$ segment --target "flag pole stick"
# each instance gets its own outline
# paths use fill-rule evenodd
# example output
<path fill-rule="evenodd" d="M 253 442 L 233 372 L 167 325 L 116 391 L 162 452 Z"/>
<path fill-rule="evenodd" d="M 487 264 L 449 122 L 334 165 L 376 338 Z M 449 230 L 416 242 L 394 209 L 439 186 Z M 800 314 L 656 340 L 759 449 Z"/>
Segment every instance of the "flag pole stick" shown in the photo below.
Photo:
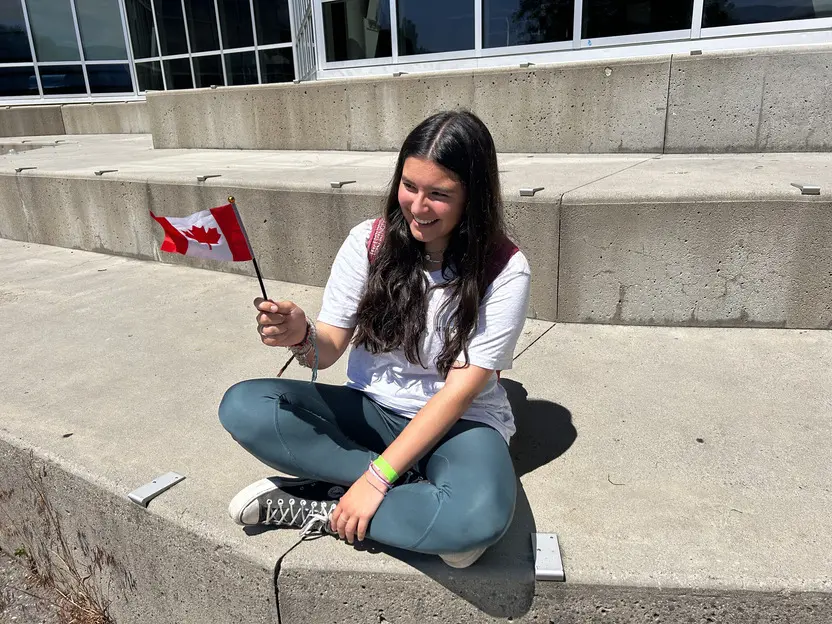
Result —
<path fill-rule="evenodd" d="M 228 196 L 228 201 L 233 207 L 235 214 L 243 232 L 247 244 L 252 257 L 252 261 L 260 287 L 264 299 L 268 300 L 268 298 L 259 266 L 250 243 L 248 235 L 237 207 L 235 198 L 232 196 Z"/>
<path fill-rule="evenodd" d="M 255 271 L 258 279 L 262 294 L 264 299 L 268 299 L 259 267 L 255 257 L 252 254 L 252 260 Z"/>

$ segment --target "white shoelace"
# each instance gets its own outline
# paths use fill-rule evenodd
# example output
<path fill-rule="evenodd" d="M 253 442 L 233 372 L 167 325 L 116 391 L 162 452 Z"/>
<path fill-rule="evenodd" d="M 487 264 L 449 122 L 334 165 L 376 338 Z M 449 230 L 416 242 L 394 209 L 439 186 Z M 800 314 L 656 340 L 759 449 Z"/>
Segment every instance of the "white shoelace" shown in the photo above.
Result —
<path fill-rule="evenodd" d="M 276 506 L 271 498 L 267 500 L 265 523 L 280 526 L 300 527 L 302 536 L 314 533 L 324 532 L 326 523 L 329 521 L 329 517 L 335 507 L 335 502 L 328 506 L 326 502 L 311 501 L 308 505 L 306 500 L 301 500 L 299 505 L 293 497 L 286 503 L 283 498 L 278 498 Z"/>

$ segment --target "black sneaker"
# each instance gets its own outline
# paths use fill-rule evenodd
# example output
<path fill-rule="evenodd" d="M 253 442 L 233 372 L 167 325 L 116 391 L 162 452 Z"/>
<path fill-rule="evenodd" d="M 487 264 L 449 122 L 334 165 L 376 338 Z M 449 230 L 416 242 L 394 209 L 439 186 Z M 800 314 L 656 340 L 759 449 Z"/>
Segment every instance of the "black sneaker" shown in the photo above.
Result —
<path fill-rule="evenodd" d="M 261 525 L 269 525 L 302 529 L 304 535 L 312 533 L 331 533 L 329 526 L 329 518 L 337 503 L 346 490 L 341 486 L 314 480 L 279 477 L 271 477 L 256 482 L 246 487 L 233 498 L 229 505 L 229 514 L 236 523 L 244 526 Z"/>

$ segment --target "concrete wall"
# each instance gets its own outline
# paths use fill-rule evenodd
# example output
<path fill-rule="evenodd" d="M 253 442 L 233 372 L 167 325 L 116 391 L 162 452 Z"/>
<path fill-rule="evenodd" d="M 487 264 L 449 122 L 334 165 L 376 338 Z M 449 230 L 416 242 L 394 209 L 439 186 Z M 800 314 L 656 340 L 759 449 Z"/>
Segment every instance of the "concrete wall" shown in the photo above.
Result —
<path fill-rule="evenodd" d="M 406 134 L 425 117 L 440 110 L 466 107 L 481 115 L 491 129 L 499 151 L 562 152 L 654 152 L 662 149 L 670 56 L 614 62 L 595 62 L 517 70 L 500 70 L 316 82 L 297 85 L 270 85 L 153 93 L 148 96 L 151 129 L 156 147 L 277 149 L 398 150 Z"/>
<path fill-rule="evenodd" d="M 832 328 L 832 218 L 832 202 L 828 201 L 748 202 L 609 203 L 584 205 L 565 200 L 562 211 L 559 287 L 559 320 L 567 322 L 592 322 L 639 325 Z"/>
<path fill-rule="evenodd" d="M 320 568 L 288 571 L 283 567 L 278 582 L 282 624 L 385 622 L 400 624 L 422 624 L 435 621 L 457 624 L 481 624 L 511 622 L 522 624 L 638 624 L 696 622 L 716 622 L 720 624 L 745 624 L 752 622 L 811 624 L 832 616 L 832 597 L 827 593 L 786 593 L 743 591 L 712 591 L 669 588 L 664 589 L 593 585 L 528 580 L 528 584 L 491 582 L 481 582 L 476 586 L 468 580 L 476 571 L 456 575 L 445 582 L 450 588 L 442 591 L 418 578 L 405 578 L 389 574 L 346 571 L 322 572 Z M 492 608 L 487 611 L 482 608 L 483 601 Z M 368 594 L 381 597 L 377 600 L 368 599 Z M 515 605 L 526 602 L 519 610 Z"/>
<path fill-rule="evenodd" d="M 0 205 L 0 237 L 168 262 L 202 268 L 254 275 L 251 263 L 219 263 L 158 252 L 162 232 L 150 217 L 149 212 L 169 216 L 183 216 L 217 204 L 226 192 L 234 194 L 247 221 L 258 225 L 250 229 L 250 237 L 263 275 L 268 278 L 319 286 L 325 285 L 336 253 L 353 225 L 381 213 L 382 195 L 348 193 L 340 191 L 296 191 L 185 184 L 164 184 L 98 179 L 0 175 L 0 189 L 6 199 Z M 551 320 L 556 318 L 558 257 L 557 240 L 558 206 L 545 202 L 509 202 L 506 214 L 515 238 L 536 268 L 529 316 Z"/>
<path fill-rule="evenodd" d="M 60 105 L 39 105 L 37 106 L 12 106 L 0 107 L 0 136 L 7 137 L 57 135 L 65 133 L 64 124 Z"/>
<path fill-rule="evenodd" d="M 146 102 L 125 102 L 107 103 L 103 102 L 65 105 L 9 106 L 0 108 L 0 137 L 13 137 L 76 134 L 142 134 L 150 132 L 150 128 Z"/>
<path fill-rule="evenodd" d="M 22 546 L 40 562 L 51 561 L 52 571 L 64 568 L 57 556 L 63 555 L 56 526 L 46 522 L 42 499 L 48 503 L 60 525 L 60 534 L 76 567 L 84 577 L 88 566 L 96 572 L 85 583 L 110 603 L 110 616 L 118 623 L 149 622 L 156 624 L 182 624 L 247 622 L 278 623 L 272 569 L 258 566 L 231 552 L 228 546 L 215 543 L 185 527 L 146 510 L 113 491 L 127 491 L 126 485 L 95 484 L 88 476 L 71 472 L 68 462 L 54 463 L 30 458 L 28 450 L 0 438 L 0 473 L 4 476 L 0 485 L 0 543 L 10 553 Z"/>
<path fill-rule="evenodd" d="M 825 47 L 749 53 L 725 53 L 673 57 L 669 95 L 666 152 L 757 152 L 832 151 L 832 49 Z"/>
<path fill-rule="evenodd" d="M 509 69 L 450 72 L 394 77 L 324 81 L 294 85 L 269 85 L 152 93 L 148 95 L 150 125 L 156 147 L 179 148 L 397 150 L 409 130 L 435 111 L 466 107 L 485 119 L 501 152 L 597 153 L 624 152 L 826 151 L 832 148 L 832 49 L 828 46 L 653 57 L 618 61 L 587 62 Z"/>
<path fill-rule="evenodd" d="M 68 105 L 62 106 L 62 112 L 66 134 L 142 134 L 150 132 L 149 122 L 145 102 L 119 102 L 115 103 L 99 103 Z"/>
<path fill-rule="evenodd" d="M 547 320 L 646 325 L 832 328 L 832 203 L 826 198 L 719 200 L 681 198 L 673 201 L 582 195 L 580 189 L 559 199 L 507 203 L 507 218 L 514 238 L 527 255 L 533 268 L 530 317 Z M 158 252 L 161 233 L 148 212 L 179 217 L 217 204 L 228 191 L 236 196 L 250 228 L 252 240 L 263 274 L 269 278 L 319 286 L 324 285 L 337 250 L 353 225 L 380 212 L 381 195 L 328 190 L 289 190 L 75 178 L 56 178 L 25 174 L 0 177 L 0 237 L 162 261 L 252 275 L 250 263 L 217 263 Z"/>

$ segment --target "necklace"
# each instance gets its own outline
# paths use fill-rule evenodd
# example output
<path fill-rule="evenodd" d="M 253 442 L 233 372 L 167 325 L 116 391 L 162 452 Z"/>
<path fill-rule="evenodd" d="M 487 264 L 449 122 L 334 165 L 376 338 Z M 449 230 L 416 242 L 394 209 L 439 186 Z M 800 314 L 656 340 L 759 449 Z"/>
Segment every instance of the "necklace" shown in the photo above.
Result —
<path fill-rule="evenodd" d="M 432 258 L 431 254 L 427 253 L 425 253 L 425 257 L 428 262 L 430 263 L 437 264 L 441 264 L 442 260 L 440 259 L 436 259 Z"/>

